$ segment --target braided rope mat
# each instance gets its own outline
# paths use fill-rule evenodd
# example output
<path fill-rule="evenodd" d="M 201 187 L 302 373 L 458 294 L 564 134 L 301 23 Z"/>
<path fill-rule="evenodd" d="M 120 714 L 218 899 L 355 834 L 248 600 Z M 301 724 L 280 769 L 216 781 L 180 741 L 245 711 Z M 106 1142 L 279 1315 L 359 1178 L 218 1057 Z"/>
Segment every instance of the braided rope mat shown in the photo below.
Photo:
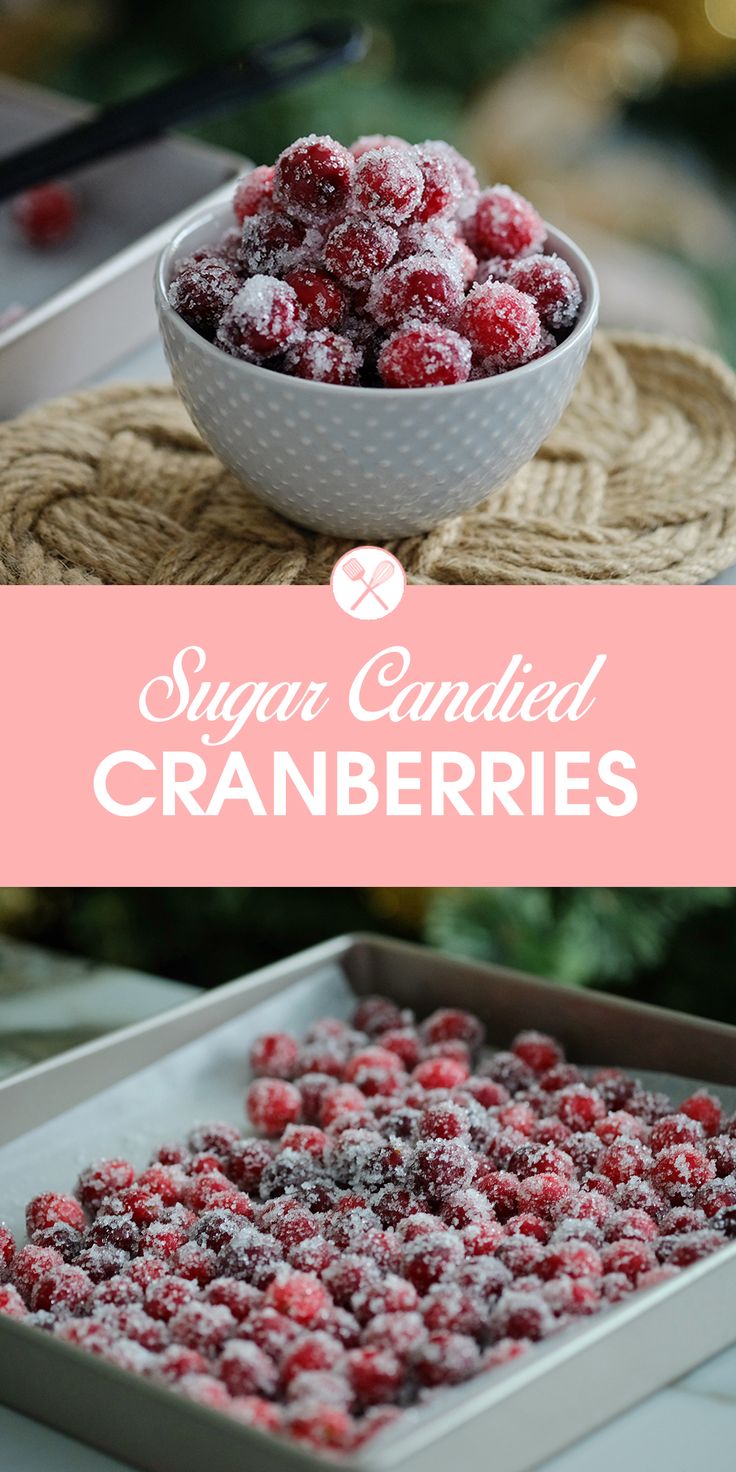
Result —
<path fill-rule="evenodd" d="M 534 460 L 472 512 L 448 520 L 431 533 L 390 543 L 412 582 L 440 584 L 700 583 L 736 561 L 736 376 L 712 353 L 649 337 L 600 333 L 569 410 Z M 323 584 L 347 543 L 292 526 L 245 491 L 204 447 L 173 390 L 169 386 L 123 385 L 75 395 L 37 408 L 0 429 L 0 584 Z"/>

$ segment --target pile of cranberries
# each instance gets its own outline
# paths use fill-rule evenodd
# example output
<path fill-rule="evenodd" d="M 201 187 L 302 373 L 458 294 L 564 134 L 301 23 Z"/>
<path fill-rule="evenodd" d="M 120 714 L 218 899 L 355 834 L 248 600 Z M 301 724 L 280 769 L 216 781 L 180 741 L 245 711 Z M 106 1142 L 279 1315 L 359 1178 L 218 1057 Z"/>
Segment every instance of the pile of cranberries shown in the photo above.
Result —
<path fill-rule="evenodd" d="M 29 1241 L 22 1247 L 0 1226 L 0 1311 L 254 1427 L 337 1453 L 357 1449 L 414 1403 L 512 1360 L 538 1341 L 680 1271 L 736 1236 L 736 1122 L 707 1091 L 695 1092 L 678 1107 L 615 1067 L 582 1074 L 550 1036 L 523 1031 L 508 1051 L 484 1052 L 484 1027 L 471 1013 L 442 1008 L 420 1024 L 385 997 L 362 999 L 350 1023 L 325 1016 L 300 1040 L 283 1032 L 264 1035 L 253 1045 L 246 1111 L 256 1137 L 223 1123 L 196 1126 L 184 1143 L 163 1144 L 140 1173 L 127 1159 L 103 1159 L 82 1172 L 72 1195 L 41 1193 L 26 1208 Z"/>
<path fill-rule="evenodd" d="M 581 287 L 567 262 L 545 250 L 546 227 L 530 202 L 502 184 L 481 191 L 471 163 L 442 140 L 413 146 L 396 137 L 363 137 L 348 149 L 331 138 L 312 135 L 293 142 L 272 166 L 260 166 L 239 180 L 233 200 L 235 222 L 218 242 L 181 262 L 169 290 L 170 304 L 189 325 L 231 356 L 290 375 L 323 383 L 404 388 L 452 385 L 505 372 L 545 355 L 572 330 L 581 306 Z"/>

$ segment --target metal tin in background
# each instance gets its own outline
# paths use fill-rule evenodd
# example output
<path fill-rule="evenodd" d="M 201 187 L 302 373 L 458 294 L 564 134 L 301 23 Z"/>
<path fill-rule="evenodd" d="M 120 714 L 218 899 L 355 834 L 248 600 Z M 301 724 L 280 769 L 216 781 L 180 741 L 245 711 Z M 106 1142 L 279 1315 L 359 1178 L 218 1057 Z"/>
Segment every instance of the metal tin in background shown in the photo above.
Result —
<path fill-rule="evenodd" d="M 467 963 L 418 948 L 369 937 L 347 937 L 321 946 L 224 987 L 162 1016 L 76 1050 L 0 1085 L 0 1141 L 10 1142 L 53 1127 L 61 1111 L 101 1104 L 109 1087 L 134 1088 L 133 1075 L 173 1069 L 181 1050 L 236 1031 L 238 1050 L 263 1028 L 258 1016 L 267 1004 L 287 1027 L 296 1007 L 321 1011 L 326 987 L 346 985 L 360 995 L 379 989 L 424 1015 L 440 1004 L 470 1007 L 485 1019 L 492 1042 L 503 1047 L 521 1027 L 553 1030 L 575 1061 L 618 1063 L 633 1069 L 681 1075 L 683 1094 L 692 1078 L 727 1087 L 736 1083 L 736 1029 L 592 993 L 569 990 L 502 969 Z M 401 1423 L 349 1462 L 376 1472 L 446 1472 L 449 1458 L 471 1469 L 486 1467 L 492 1445 L 494 1472 L 523 1472 L 732 1342 L 736 1317 L 736 1243 L 660 1286 L 561 1334 L 512 1365 L 441 1396 L 432 1405 L 407 1414 Z M 205 1459 L 220 1472 L 277 1472 L 278 1468 L 326 1465 L 316 1454 L 252 1431 L 19 1324 L 0 1320 L 0 1397 L 10 1406 L 151 1472 L 199 1472 Z M 183 1128 L 193 1115 L 175 1096 L 168 1106 L 181 1112 Z"/>
<path fill-rule="evenodd" d="M 9 417 L 47 398 L 69 391 L 126 357 L 157 334 L 152 281 L 157 255 L 198 201 L 221 201 L 223 184 L 247 166 L 240 156 L 196 141 L 171 136 L 83 169 L 73 182 L 80 201 L 80 226 L 67 244 L 38 251 L 23 245 L 11 220 L 11 205 L 0 204 L 0 311 L 16 303 L 27 311 L 17 322 L 0 331 L 0 418 Z M 0 150 L 9 151 L 86 116 L 88 108 L 35 87 L 0 76 Z"/>

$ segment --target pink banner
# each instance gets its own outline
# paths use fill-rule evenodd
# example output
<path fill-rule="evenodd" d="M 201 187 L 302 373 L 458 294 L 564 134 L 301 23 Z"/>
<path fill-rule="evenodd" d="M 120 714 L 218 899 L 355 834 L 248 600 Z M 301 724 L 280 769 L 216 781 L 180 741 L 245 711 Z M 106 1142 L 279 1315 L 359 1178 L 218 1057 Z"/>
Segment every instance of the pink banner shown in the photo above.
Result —
<path fill-rule="evenodd" d="M 3 834 L 0 882 L 13 885 L 164 884 L 735 884 L 734 683 L 730 628 L 736 607 L 731 589 L 410 588 L 393 608 L 389 573 L 369 570 L 370 549 L 360 549 L 363 580 L 351 565 L 340 589 L 18 589 L 0 591 L 4 676 L 0 794 Z M 348 617 L 354 591 L 362 616 Z"/>

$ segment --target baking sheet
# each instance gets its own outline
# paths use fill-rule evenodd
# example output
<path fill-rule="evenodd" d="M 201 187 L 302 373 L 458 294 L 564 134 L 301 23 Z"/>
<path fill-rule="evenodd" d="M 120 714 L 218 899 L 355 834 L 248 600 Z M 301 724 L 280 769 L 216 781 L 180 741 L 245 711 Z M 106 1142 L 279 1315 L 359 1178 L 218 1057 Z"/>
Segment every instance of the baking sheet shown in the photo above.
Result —
<path fill-rule="evenodd" d="M 727 1300 L 734 1297 L 736 1243 L 649 1293 L 630 1296 L 623 1304 L 558 1334 L 515 1364 L 440 1395 L 431 1405 L 407 1412 L 401 1424 L 350 1461 L 379 1469 L 399 1465 L 408 1472 L 445 1472 L 449 1455 L 476 1469 L 486 1465 L 489 1437 L 496 1437 L 496 1472 L 521 1472 L 729 1342 L 733 1324 Z M 0 1149 L 0 1213 L 19 1228 L 25 1200 L 39 1189 L 66 1188 L 90 1158 L 121 1151 L 142 1167 L 155 1144 L 184 1135 L 196 1120 L 222 1117 L 242 1126 L 249 1044 L 259 1032 L 284 1027 L 301 1034 L 312 1020 L 327 1013 L 346 1017 L 355 1003 L 340 960 L 342 944 L 346 965 L 356 952 L 362 966 L 370 957 L 372 942 L 338 943 L 263 973 L 279 992 L 251 1006 L 253 980 L 230 984 L 228 1007 L 239 997 L 246 1010 L 100 1092 Z M 0 1326 L 5 1358 L 0 1384 L 12 1404 L 155 1472 L 199 1472 L 203 1456 L 216 1456 L 218 1472 L 239 1472 L 245 1458 L 259 1472 L 274 1472 L 279 1466 L 326 1465 L 304 1449 L 260 1436 L 148 1383 L 136 1380 L 19 1325 Z M 375 947 L 383 961 L 393 953 L 397 988 L 408 954 L 431 970 L 432 956 L 382 942 Z M 677 1102 L 695 1083 L 635 1069 L 646 1084 L 666 1088 Z M 448 960 L 445 999 L 463 1005 L 462 976 L 458 964 Z M 214 1007 L 217 993 L 187 1009 L 207 1028 L 207 1005 Z M 736 1102 L 736 1088 L 718 1089 L 728 1107 Z M 35 1080 L 49 1104 L 49 1075 Z M 156 1023 L 163 1051 L 167 1022 Z M 12 1106 L 12 1087 L 2 1107 Z M 299 978 L 284 986 L 289 973 Z"/>
<path fill-rule="evenodd" d="M 66 242 L 42 250 L 27 245 L 13 221 L 11 201 L 0 204 L 0 314 L 17 301 L 30 311 L 145 234 L 187 208 L 233 174 L 238 164 L 236 156 L 187 140 L 167 136 L 79 170 L 69 182 L 79 203 L 79 224 Z M 0 158 L 86 117 L 90 110 L 82 104 L 0 77 Z"/>

